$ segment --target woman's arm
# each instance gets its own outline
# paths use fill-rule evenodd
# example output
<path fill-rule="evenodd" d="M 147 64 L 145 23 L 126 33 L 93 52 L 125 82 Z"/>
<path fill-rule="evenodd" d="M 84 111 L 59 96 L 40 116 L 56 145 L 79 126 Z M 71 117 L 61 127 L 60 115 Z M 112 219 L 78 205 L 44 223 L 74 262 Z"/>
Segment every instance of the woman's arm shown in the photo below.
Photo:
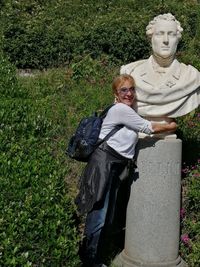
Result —
<path fill-rule="evenodd" d="M 175 122 L 167 123 L 165 123 L 151 122 L 143 118 L 139 115 L 131 108 L 127 105 L 122 103 L 119 103 L 115 105 L 109 110 L 107 115 L 104 121 L 104 123 L 108 123 L 112 122 L 114 124 L 119 125 L 123 125 L 137 132 L 140 132 L 148 134 L 158 133 L 169 132 L 173 132 L 176 130 L 177 126 Z"/>
<path fill-rule="evenodd" d="M 153 133 L 158 133 L 169 132 L 167 131 L 171 132 L 174 132 L 177 128 L 177 124 L 175 122 L 165 123 L 164 124 L 158 123 L 152 122 L 154 123 L 151 123 L 153 131 Z"/>

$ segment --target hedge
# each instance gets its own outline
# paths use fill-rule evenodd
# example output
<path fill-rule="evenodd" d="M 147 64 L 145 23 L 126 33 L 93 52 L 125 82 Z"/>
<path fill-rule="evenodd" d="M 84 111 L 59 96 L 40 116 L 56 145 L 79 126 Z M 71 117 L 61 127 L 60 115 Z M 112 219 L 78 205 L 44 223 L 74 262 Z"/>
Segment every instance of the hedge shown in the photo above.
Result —
<path fill-rule="evenodd" d="M 58 143 L 58 138 L 65 129 L 63 130 L 61 123 L 64 116 L 62 107 L 64 106 L 62 90 L 62 80 L 58 81 L 59 73 L 54 82 L 54 87 L 57 81 L 58 88 L 53 90 L 51 82 L 55 75 L 45 75 L 45 78 L 32 78 L 34 89 L 26 83 L 26 78 L 17 79 L 14 67 L 5 59 L 1 58 L 0 67 L 1 86 L 0 117 L 1 124 L 0 137 L 1 150 L 0 161 L 1 166 L 0 189 L 0 266 L 64 266 L 77 267 L 79 263 L 78 250 L 78 244 L 80 239 L 77 226 L 77 217 L 73 199 L 69 193 L 70 190 L 66 181 L 66 177 L 69 171 L 69 167 L 65 162 L 65 156 L 63 148 L 65 144 L 61 139 Z M 55 108 L 56 105 L 60 107 Z"/>
<path fill-rule="evenodd" d="M 19 68 L 37 68 L 42 69 L 50 67 L 63 65 L 68 66 L 76 56 L 89 54 L 95 59 L 105 53 L 113 61 L 118 61 L 126 63 L 139 59 L 145 58 L 149 55 L 150 49 L 145 33 L 145 28 L 149 21 L 156 15 L 166 12 L 170 12 L 174 14 L 181 23 L 184 29 L 183 37 L 179 47 L 179 57 L 187 63 L 193 62 L 193 65 L 199 67 L 199 37 L 200 25 L 199 21 L 200 11 L 200 5 L 194 1 L 173 1 L 169 0 L 161 1 L 160 0 L 148 1 L 131 0 L 103 1 L 98 2 L 86 0 L 50 1 L 14 1 L 11 0 L 3 2 L 2 6 L 0 23 L 3 37 L 2 44 L 3 50 L 9 57 L 12 62 Z"/>

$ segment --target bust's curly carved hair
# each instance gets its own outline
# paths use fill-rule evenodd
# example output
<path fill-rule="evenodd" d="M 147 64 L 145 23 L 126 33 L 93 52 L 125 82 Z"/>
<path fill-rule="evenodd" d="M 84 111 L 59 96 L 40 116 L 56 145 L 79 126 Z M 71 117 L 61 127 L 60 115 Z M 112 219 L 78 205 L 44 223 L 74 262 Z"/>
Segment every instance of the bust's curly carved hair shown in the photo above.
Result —
<path fill-rule="evenodd" d="M 162 14 L 155 17 L 154 18 L 152 21 L 150 21 L 146 28 L 146 35 L 150 38 L 151 38 L 154 31 L 154 27 L 157 22 L 161 20 L 172 21 L 176 22 L 177 26 L 177 37 L 180 39 L 182 35 L 180 34 L 183 32 L 183 28 L 181 26 L 180 22 L 176 20 L 175 16 L 174 16 L 170 13 L 164 13 L 166 14 Z"/>

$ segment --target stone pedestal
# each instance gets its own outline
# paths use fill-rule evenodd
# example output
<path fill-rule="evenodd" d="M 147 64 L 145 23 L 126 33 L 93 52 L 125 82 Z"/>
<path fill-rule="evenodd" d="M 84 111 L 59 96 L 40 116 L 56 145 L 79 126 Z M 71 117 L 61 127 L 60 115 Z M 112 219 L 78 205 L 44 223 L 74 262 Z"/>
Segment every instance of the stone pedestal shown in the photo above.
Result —
<path fill-rule="evenodd" d="M 180 139 L 167 139 L 145 138 L 139 140 L 138 147 L 139 150 L 137 159 L 138 173 L 134 179 L 131 190 L 130 198 L 127 209 L 125 247 L 123 251 L 118 255 L 114 261 L 114 266 L 123 267 L 182 267 L 187 266 L 183 260 L 178 256 L 179 246 L 180 224 L 180 207 L 181 185 L 181 165 L 182 143 Z"/>

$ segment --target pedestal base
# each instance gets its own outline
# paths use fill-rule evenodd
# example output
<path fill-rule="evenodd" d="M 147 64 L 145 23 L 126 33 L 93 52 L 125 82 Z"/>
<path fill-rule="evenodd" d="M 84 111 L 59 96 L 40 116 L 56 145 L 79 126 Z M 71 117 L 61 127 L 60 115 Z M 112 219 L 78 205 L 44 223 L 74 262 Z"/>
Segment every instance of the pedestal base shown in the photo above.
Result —
<path fill-rule="evenodd" d="M 134 259 L 127 256 L 124 250 L 120 253 L 120 254 L 116 256 L 115 260 L 113 262 L 112 267 L 188 267 L 188 266 L 184 260 L 179 256 L 176 260 L 172 262 L 158 263 L 146 263 L 141 261 L 135 260 Z"/>
<path fill-rule="evenodd" d="M 127 207 L 126 224 L 125 244 L 124 249 L 115 259 L 113 263 L 115 267 L 186 267 L 187 265 L 178 255 L 179 251 L 180 229 L 180 207 L 181 185 L 181 156 L 182 142 L 178 139 L 165 139 L 145 138 L 139 139 L 138 146 L 139 150 L 137 160 L 138 171 L 133 178 L 129 202 Z"/>

